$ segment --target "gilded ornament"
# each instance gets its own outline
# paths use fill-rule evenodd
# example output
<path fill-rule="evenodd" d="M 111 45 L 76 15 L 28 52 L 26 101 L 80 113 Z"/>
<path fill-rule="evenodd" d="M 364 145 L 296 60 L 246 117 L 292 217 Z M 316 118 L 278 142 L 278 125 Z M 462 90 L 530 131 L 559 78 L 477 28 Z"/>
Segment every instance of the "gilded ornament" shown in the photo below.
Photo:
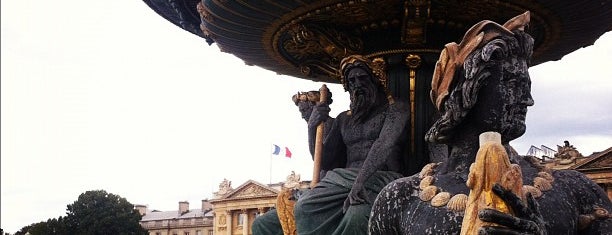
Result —
<path fill-rule="evenodd" d="M 440 192 L 433 197 L 431 201 L 431 205 L 435 207 L 440 207 L 446 205 L 449 201 L 450 197 L 450 193 L 446 192 Z"/>
<path fill-rule="evenodd" d="M 542 196 L 542 191 L 535 187 L 530 185 L 523 185 L 523 189 L 522 187 L 523 193 L 523 197 L 526 198 L 527 193 L 531 193 L 531 194 L 534 198 L 538 198 Z"/>
<path fill-rule="evenodd" d="M 508 189 L 514 192 L 518 195 L 523 195 L 522 190 L 523 180 L 522 171 L 520 166 L 516 164 L 511 164 L 510 167 L 506 173 L 502 176 L 501 183 L 500 183 L 503 188 Z"/>
<path fill-rule="evenodd" d="M 429 201 L 437 194 L 438 190 L 438 189 L 436 186 L 432 185 L 427 187 L 420 192 L 419 197 L 422 201 Z"/>
<path fill-rule="evenodd" d="M 612 217 L 611 213 L 610 215 L 607 210 L 601 207 L 597 206 L 593 207 L 594 211 L 589 214 L 585 214 L 579 215 L 578 224 L 579 229 L 585 229 L 589 227 L 595 220 L 604 220 L 612 218 Z"/>
<path fill-rule="evenodd" d="M 430 163 L 424 166 L 419 174 L 419 178 L 425 178 L 423 177 L 427 176 L 433 175 L 433 172 L 434 168 L 440 163 Z"/>
<path fill-rule="evenodd" d="M 434 177 L 430 175 L 425 177 L 420 181 L 419 189 L 420 188 L 422 190 L 429 186 L 433 184 L 434 180 Z"/>
<path fill-rule="evenodd" d="M 504 200 L 494 193 L 492 189 L 495 184 L 508 185 L 512 187 L 506 189 L 517 195 L 522 195 L 520 184 L 516 188 L 511 183 L 517 181 L 522 182 L 522 178 L 516 179 L 522 176 L 520 168 L 516 165 L 512 165 L 509 160 L 509 156 L 501 142 L 501 134 L 494 132 L 485 132 L 479 135 L 479 139 L 480 147 L 477 153 L 474 163 L 470 166 L 470 170 L 466 184 L 470 190 L 463 220 L 460 234 L 465 235 L 478 234 L 478 230 L 483 226 L 488 226 L 492 223 L 483 221 L 478 218 L 478 213 L 483 209 L 493 209 L 504 213 L 508 213 L 512 214 L 509 207 Z"/>
<path fill-rule="evenodd" d="M 457 194 L 450 198 L 450 199 L 447 204 L 447 208 L 452 211 L 457 212 L 464 212 L 464 211 L 466 207 L 468 196 L 465 194 Z"/>
<path fill-rule="evenodd" d="M 283 231 L 283 234 L 288 235 L 296 235 L 296 229 L 294 213 L 295 200 L 291 200 L 292 190 L 289 188 L 283 188 L 277 197 L 277 207 L 276 205 L 278 217 Z"/>
<path fill-rule="evenodd" d="M 533 181 L 533 185 L 537 188 L 542 191 L 547 191 L 553 188 L 551 182 L 544 178 L 540 177 L 535 177 Z"/>
<path fill-rule="evenodd" d="M 547 180 L 552 183 L 553 181 L 554 183 L 554 178 L 550 173 L 543 171 L 539 172 L 538 172 L 537 176 L 541 177 Z"/>

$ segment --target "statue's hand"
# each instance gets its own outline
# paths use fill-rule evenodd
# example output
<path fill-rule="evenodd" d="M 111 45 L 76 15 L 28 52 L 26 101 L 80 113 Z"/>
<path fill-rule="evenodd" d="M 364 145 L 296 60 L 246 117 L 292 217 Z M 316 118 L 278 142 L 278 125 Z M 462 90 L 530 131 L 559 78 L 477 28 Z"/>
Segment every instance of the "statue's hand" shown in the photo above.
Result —
<path fill-rule="evenodd" d="M 325 103 L 329 105 L 330 103 L 331 105 L 333 101 L 332 97 L 332 93 L 331 91 L 327 91 L 327 100 L 326 98 Z"/>
<path fill-rule="evenodd" d="M 312 112 L 308 121 L 308 126 L 311 127 L 315 127 L 322 122 L 328 119 L 330 110 L 329 105 L 326 103 L 319 103 L 317 104 L 316 104 L 312 111 Z"/>
<path fill-rule="evenodd" d="M 516 216 L 491 209 L 486 209 L 479 211 L 478 216 L 482 221 L 494 223 L 506 227 L 494 226 L 484 226 L 479 229 L 479 234 L 523 234 L 546 235 L 547 233 L 544 221 L 539 209 L 539 205 L 529 192 L 527 196 L 527 205 L 522 202 L 520 198 L 509 190 L 502 188 L 499 184 L 495 184 L 492 188 L 494 193 L 498 195 L 515 212 Z"/>
<path fill-rule="evenodd" d="M 368 197 L 363 186 L 355 186 L 357 185 L 353 186 L 347 198 L 344 202 L 343 211 L 343 213 L 347 213 L 346 212 L 351 205 L 367 204 L 371 204 L 371 199 L 370 201 Z"/>

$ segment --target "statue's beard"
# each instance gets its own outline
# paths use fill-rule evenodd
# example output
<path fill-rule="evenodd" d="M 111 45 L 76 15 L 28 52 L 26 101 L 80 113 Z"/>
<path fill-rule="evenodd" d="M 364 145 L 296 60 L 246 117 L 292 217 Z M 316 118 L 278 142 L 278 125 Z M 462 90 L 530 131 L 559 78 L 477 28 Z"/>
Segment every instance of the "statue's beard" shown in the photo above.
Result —
<path fill-rule="evenodd" d="M 503 115 L 502 120 L 501 134 L 509 141 L 516 139 L 521 136 L 525 133 L 526 129 L 525 118 L 526 120 L 527 107 L 506 107 L 510 111 L 506 111 L 506 115 Z"/>
<path fill-rule="evenodd" d="M 366 89 L 359 89 L 352 91 L 351 98 L 351 102 L 350 106 L 352 118 L 355 123 L 362 123 L 367 116 L 371 111 L 374 108 L 376 99 L 375 94 Z"/>

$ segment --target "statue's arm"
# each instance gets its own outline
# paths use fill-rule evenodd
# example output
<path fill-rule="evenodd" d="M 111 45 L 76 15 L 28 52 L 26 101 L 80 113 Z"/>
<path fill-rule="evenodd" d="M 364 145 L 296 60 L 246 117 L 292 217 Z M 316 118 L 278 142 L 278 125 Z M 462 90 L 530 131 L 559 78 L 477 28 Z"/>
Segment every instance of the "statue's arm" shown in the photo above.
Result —
<path fill-rule="evenodd" d="M 314 147 L 316 132 L 316 128 L 308 128 L 308 134 L 309 150 L 312 158 L 314 161 L 314 151 L 315 147 Z M 335 120 L 335 119 L 331 117 L 327 117 L 326 121 L 324 121 L 324 124 L 323 133 L 324 139 L 330 132 L 332 127 Z"/>
<path fill-rule="evenodd" d="M 331 123 L 330 127 L 326 128 L 327 133 L 324 135 L 322 159 L 321 160 L 321 170 L 327 171 L 332 170 L 335 168 L 344 168 L 346 165 L 347 154 L 346 151 L 346 146 L 343 140 L 341 132 L 341 124 L 346 118 L 346 112 L 345 112 L 338 115 L 337 119 L 334 119 Z"/>
<path fill-rule="evenodd" d="M 308 120 L 308 136 L 309 150 L 314 158 L 314 153 L 316 138 L 316 131 L 319 124 L 331 119 L 332 120 L 334 119 L 329 116 L 330 108 L 327 103 L 317 103 L 313 109 Z"/>

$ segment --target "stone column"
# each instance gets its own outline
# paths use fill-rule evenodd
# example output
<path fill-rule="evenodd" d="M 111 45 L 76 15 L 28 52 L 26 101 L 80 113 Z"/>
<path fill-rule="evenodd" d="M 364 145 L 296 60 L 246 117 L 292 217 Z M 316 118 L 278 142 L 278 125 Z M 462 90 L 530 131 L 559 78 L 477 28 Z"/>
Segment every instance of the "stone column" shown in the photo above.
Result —
<path fill-rule="evenodd" d="M 248 235 L 249 233 L 250 227 L 249 229 L 248 213 L 246 209 L 242 209 L 242 213 L 241 216 L 245 216 L 243 218 L 243 225 L 242 227 L 243 235 Z"/>
<path fill-rule="evenodd" d="M 226 212 L 227 220 L 226 218 L 227 224 L 227 228 L 226 233 L 227 235 L 231 235 L 233 231 L 232 224 L 232 212 L 231 210 L 227 210 Z"/>

